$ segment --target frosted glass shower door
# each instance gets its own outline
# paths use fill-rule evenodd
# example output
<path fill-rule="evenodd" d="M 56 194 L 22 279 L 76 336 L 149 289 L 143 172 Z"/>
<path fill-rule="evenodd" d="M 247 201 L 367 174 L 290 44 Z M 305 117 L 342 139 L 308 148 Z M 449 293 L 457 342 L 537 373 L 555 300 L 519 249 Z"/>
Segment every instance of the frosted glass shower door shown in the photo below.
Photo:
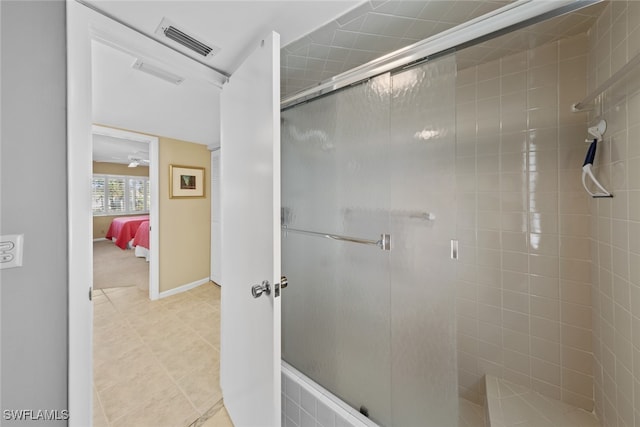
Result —
<path fill-rule="evenodd" d="M 370 418 L 382 425 L 391 425 L 390 390 L 390 303 L 389 252 L 372 245 L 337 240 L 282 230 L 282 271 L 291 283 L 283 293 L 283 359 L 356 409 L 367 408 Z M 282 185 L 283 223 L 290 229 L 334 234 L 377 241 L 382 233 L 389 233 L 389 172 L 386 166 L 389 154 L 388 120 L 389 116 L 390 76 L 384 75 L 364 84 L 283 112 L 282 137 Z"/>
<path fill-rule="evenodd" d="M 367 82 L 283 111 L 282 136 L 282 239 L 282 270 L 291 283 L 283 294 L 283 359 L 356 409 L 368 412 L 370 419 L 382 426 L 452 427 L 458 425 L 457 395 L 454 261 L 450 259 L 450 242 L 456 237 L 455 164 L 455 59 L 452 55 L 392 74 L 381 75 Z M 291 231 L 292 229 L 375 239 L 383 232 L 391 235 L 391 251 L 383 251 L 374 246 L 339 241 Z"/>
<path fill-rule="evenodd" d="M 456 63 L 454 55 L 450 55 L 392 75 L 392 88 L 390 125 L 391 217 L 394 246 L 390 254 L 391 288 L 392 409 L 394 426 L 456 426 L 458 421 L 458 407 L 455 314 L 455 261 L 450 258 L 451 240 L 456 238 L 455 95 Z"/>

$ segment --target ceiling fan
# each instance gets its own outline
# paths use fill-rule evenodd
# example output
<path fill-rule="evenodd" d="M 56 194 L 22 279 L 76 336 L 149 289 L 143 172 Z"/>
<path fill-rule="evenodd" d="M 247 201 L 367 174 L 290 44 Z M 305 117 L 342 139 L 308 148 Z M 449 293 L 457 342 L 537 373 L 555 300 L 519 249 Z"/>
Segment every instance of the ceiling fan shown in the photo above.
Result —
<path fill-rule="evenodd" d="M 136 167 L 140 165 L 148 166 L 150 162 L 148 158 L 148 153 L 136 152 L 138 153 L 128 155 L 128 159 L 130 160 L 128 167 L 132 168 Z"/>

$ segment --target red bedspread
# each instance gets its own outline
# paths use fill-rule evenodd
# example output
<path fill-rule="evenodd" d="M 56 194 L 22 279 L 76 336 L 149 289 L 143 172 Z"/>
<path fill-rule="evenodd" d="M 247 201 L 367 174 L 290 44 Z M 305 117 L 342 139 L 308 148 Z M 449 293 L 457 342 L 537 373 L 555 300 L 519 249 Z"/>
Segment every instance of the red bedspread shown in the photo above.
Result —
<path fill-rule="evenodd" d="M 116 237 L 115 244 L 122 249 L 126 249 L 129 241 L 134 238 L 136 232 L 142 222 L 149 220 L 149 215 L 137 216 L 114 218 L 105 237 L 110 240 L 114 237 Z"/>
<path fill-rule="evenodd" d="M 149 239 L 149 221 L 145 221 L 140 224 L 135 234 L 133 245 L 134 247 L 139 246 L 149 249 L 150 248 Z"/>

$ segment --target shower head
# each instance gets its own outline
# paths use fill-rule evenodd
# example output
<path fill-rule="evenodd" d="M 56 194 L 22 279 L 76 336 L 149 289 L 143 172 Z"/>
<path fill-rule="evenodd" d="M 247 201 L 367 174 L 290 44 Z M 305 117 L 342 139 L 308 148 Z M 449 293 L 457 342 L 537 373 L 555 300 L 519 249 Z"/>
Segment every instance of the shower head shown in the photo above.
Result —
<path fill-rule="evenodd" d="M 598 140 L 602 140 L 602 135 L 606 132 L 607 126 L 606 121 L 604 120 L 600 120 L 596 126 L 589 127 L 588 129 L 588 133 L 594 138 Z M 590 142 L 589 140 L 586 142 Z"/>

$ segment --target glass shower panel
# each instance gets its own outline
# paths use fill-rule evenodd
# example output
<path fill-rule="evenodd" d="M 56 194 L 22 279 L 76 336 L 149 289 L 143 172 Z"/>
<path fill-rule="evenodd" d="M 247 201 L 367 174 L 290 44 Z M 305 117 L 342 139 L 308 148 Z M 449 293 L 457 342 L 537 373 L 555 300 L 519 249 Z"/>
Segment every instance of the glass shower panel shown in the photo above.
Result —
<path fill-rule="evenodd" d="M 456 237 L 455 164 L 455 86 L 456 68 L 455 55 L 450 55 L 392 75 L 392 83 L 389 167 L 391 171 L 391 233 L 395 242 L 390 253 L 391 287 L 392 405 L 394 426 L 456 426 L 458 421 L 458 407 L 455 316 L 455 267 L 451 258 L 451 240 Z"/>
<path fill-rule="evenodd" d="M 458 414 L 455 314 L 454 261 L 450 259 L 450 244 L 456 235 L 455 164 L 455 57 L 448 56 L 390 75 L 379 76 L 365 83 L 283 111 L 282 137 L 283 271 L 291 284 L 283 293 L 283 359 L 355 408 L 366 407 L 371 419 L 382 426 L 457 426 Z M 294 230 L 334 234 L 377 240 L 382 232 L 391 234 L 391 250 L 304 234 Z"/>
<path fill-rule="evenodd" d="M 366 407 L 372 420 L 382 425 L 391 425 L 391 401 L 389 252 L 372 245 L 327 239 L 318 236 L 283 230 L 282 247 L 282 272 L 288 277 L 290 285 L 283 293 L 282 333 L 283 359 L 355 408 Z M 282 222 L 289 229 L 335 234 L 371 240 L 380 240 L 380 234 L 389 232 L 389 133 L 390 77 L 387 73 L 368 82 L 283 112 L 282 135 Z"/>

